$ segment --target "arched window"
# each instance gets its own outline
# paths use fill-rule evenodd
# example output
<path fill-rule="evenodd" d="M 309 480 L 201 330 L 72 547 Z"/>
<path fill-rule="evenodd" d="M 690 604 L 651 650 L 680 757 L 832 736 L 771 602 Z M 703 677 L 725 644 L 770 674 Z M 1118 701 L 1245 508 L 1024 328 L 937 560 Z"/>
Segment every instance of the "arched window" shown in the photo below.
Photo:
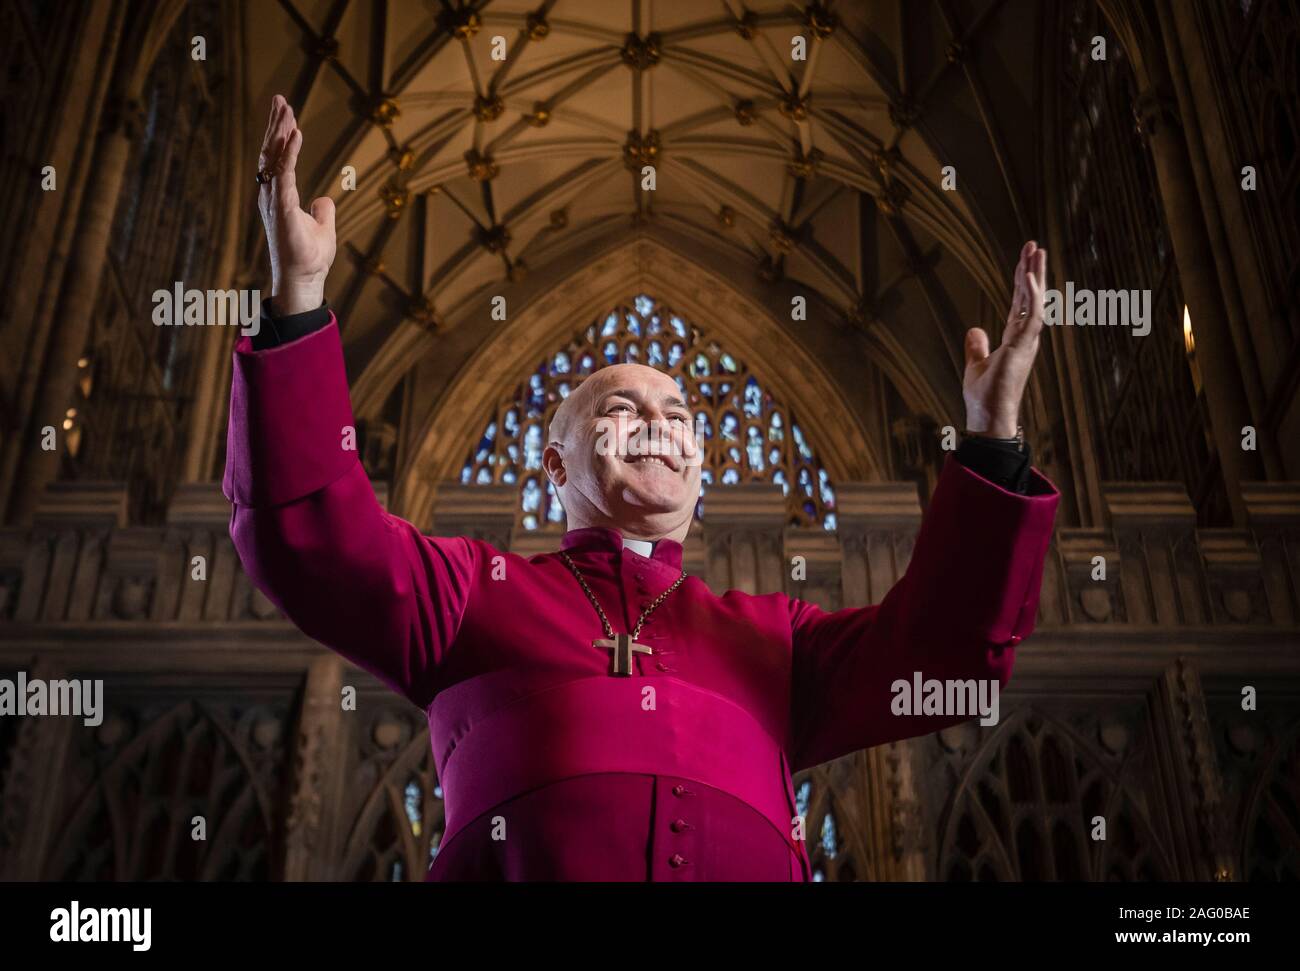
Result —
<path fill-rule="evenodd" d="M 516 526 L 529 530 L 563 527 L 564 511 L 540 464 L 547 430 L 557 405 L 590 373 L 613 363 L 639 363 L 655 367 L 674 377 L 703 434 L 704 454 L 701 496 L 695 515 L 701 519 L 709 485 L 770 481 L 783 486 L 790 524 L 835 529 L 834 486 L 793 413 L 773 396 L 746 363 L 663 303 L 643 294 L 601 316 L 560 350 L 544 359 L 496 408 L 462 467 L 461 483 L 518 485 L 520 496 Z"/>

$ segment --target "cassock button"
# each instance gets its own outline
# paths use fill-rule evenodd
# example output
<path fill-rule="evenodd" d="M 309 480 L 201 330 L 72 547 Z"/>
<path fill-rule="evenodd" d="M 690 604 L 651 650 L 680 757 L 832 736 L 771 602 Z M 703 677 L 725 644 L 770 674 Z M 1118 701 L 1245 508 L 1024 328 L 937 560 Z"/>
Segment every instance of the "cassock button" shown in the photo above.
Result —
<path fill-rule="evenodd" d="M 1023 639 L 1022 635 L 1012 634 L 1006 643 L 1006 646 L 1014 647 L 1021 643 Z"/>
<path fill-rule="evenodd" d="M 673 832 L 679 833 L 685 830 L 694 828 L 691 824 L 680 818 L 678 818 L 669 825 Z"/>
<path fill-rule="evenodd" d="M 668 861 L 670 865 L 675 868 L 678 868 L 684 865 L 688 865 L 689 861 L 680 854 L 676 852 Z"/>
<path fill-rule="evenodd" d="M 671 672 L 673 669 L 668 665 L 661 661 L 656 663 L 657 669 L 662 672 Z"/>
<path fill-rule="evenodd" d="M 680 797 L 686 794 L 693 794 L 693 792 L 681 784 L 676 784 L 671 790 L 673 795 Z"/>

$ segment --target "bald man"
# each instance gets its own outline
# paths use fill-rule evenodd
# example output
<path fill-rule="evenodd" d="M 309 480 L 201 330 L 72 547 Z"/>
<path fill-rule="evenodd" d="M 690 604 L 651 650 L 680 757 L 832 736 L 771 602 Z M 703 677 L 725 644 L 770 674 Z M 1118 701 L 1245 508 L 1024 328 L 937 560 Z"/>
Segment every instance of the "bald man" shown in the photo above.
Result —
<path fill-rule="evenodd" d="M 596 526 L 615 528 L 626 538 L 650 543 L 664 537 L 683 543 L 689 530 L 700 491 L 701 457 L 692 428 L 692 414 L 675 380 L 667 374 L 641 364 L 615 364 L 594 372 L 560 403 L 550 425 L 549 444 L 543 453 L 543 467 L 559 495 L 569 529 Z"/>
<path fill-rule="evenodd" d="M 556 408 L 542 462 L 567 514 L 559 551 L 525 558 L 466 537 L 429 537 L 380 507 L 355 450 L 345 448 L 343 430 L 354 427 L 336 318 L 324 302 L 325 280 L 335 252 L 334 206 L 327 198 L 301 209 L 293 177 L 302 135 L 284 98 L 275 98 L 259 162 L 259 201 L 271 256 L 272 288 L 260 333 L 235 346 L 224 492 L 233 504 L 231 534 L 249 578 L 305 633 L 372 674 L 425 711 L 446 813 L 430 880 L 809 881 L 813 876 L 791 774 L 866 747 L 936 731 L 977 714 L 944 704 L 959 693 L 905 697 L 912 686 L 938 684 L 993 698 L 1009 679 L 1017 644 L 1032 631 L 1058 494 L 1030 464 L 1016 420 L 1041 330 L 1046 258 L 1032 242 L 1022 250 L 1004 341 L 992 354 L 983 330 L 968 331 L 964 388 L 969 435 L 942 470 L 905 574 L 879 605 L 830 611 L 784 594 L 717 593 L 682 569 L 683 549 L 699 493 L 701 455 L 689 409 L 672 377 L 644 365 L 618 364 L 593 372 Z"/>

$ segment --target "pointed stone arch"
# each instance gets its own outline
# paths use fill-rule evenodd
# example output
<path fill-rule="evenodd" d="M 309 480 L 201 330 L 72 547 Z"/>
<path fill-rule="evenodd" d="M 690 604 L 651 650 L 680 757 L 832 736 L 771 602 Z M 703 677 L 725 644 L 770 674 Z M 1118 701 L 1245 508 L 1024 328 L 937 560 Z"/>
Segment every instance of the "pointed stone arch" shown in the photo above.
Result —
<path fill-rule="evenodd" d="M 745 354 L 751 368 L 800 419 L 827 470 L 838 481 L 881 479 L 887 467 L 881 441 L 873 438 L 858 416 L 843 406 L 842 389 L 813 354 L 803 346 L 769 308 L 719 274 L 676 253 L 655 239 L 644 237 L 629 242 L 586 264 L 517 312 L 469 358 L 414 437 L 413 454 L 402 489 L 402 515 L 419 524 L 430 520 L 437 483 L 455 479 L 482 426 L 481 419 L 492 411 L 503 389 L 513 387 L 552 351 L 613 306 L 641 291 L 669 301 L 682 315 L 708 326 L 711 336 Z"/>

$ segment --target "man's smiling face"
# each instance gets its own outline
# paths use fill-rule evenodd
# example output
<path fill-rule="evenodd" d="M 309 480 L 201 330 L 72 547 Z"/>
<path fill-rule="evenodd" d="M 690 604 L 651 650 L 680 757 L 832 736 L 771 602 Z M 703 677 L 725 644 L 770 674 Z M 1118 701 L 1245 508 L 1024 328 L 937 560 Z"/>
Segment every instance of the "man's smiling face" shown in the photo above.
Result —
<path fill-rule="evenodd" d="M 633 536 L 657 536 L 686 531 L 700 490 L 700 456 L 694 436 L 691 414 L 674 379 L 661 371 L 639 364 L 618 364 L 598 370 L 579 385 L 560 406 L 550 426 L 550 442 L 543 457 L 544 466 L 561 497 L 571 529 L 581 525 L 612 525 Z"/>

